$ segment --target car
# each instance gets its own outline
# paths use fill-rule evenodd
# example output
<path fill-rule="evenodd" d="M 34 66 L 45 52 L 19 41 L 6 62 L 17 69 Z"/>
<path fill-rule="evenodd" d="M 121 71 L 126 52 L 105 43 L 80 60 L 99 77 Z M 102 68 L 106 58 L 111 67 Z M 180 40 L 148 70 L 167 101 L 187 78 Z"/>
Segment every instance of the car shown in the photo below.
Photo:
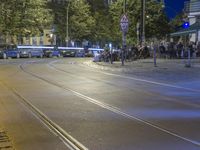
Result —
<path fill-rule="evenodd" d="M 30 56 L 29 49 L 17 49 L 19 50 L 20 58 L 29 58 Z"/>
<path fill-rule="evenodd" d="M 61 48 L 60 53 L 63 57 L 75 57 L 76 53 L 75 50 L 66 49 L 62 49 Z"/>
<path fill-rule="evenodd" d="M 43 58 L 44 54 L 42 48 L 30 48 L 29 51 L 29 58 L 34 57 L 38 57 Z"/>
<path fill-rule="evenodd" d="M 16 49 L 8 49 L 4 51 L 4 56 L 5 54 L 4 58 L 20 58 L 20 55 L 18 49 L 14 48 Z"/>
<path fill-rule="evenodd" d="M 51 58 L 52 57 L 57 56 L 55 57 L 60 57 L 61 55 L 59 50 L 55 48 L 51 49 L 43 49 L 44 56 L 47 57 Z"/>
<path fill-rule="evenodd" d="M 79 57 L 85 57 L 85 51 L 81 49 L 80 50 L 76 50 L 76 55 L 74 56 Z"/>
<path fill-rule="evenodd" d="M 12 58 L 19 58 L 19 52 L 16 46 L 16 45 L 1 44 L 0 47 L 0 58 L 4 58 L 5 59 L 9 57 Z"/>

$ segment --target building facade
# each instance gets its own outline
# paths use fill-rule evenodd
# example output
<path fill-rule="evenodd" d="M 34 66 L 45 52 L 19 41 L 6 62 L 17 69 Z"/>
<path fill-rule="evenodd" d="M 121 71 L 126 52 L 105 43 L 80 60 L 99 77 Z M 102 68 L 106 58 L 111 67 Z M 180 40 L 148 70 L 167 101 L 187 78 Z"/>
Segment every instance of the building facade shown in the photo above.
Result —
<path fill-rule="evenodd" d="M 200 24 L 200 0 L 191 0 L 186 2 L 185 3 L 185 11 L 188 17 L 188 18 L 190 25 L 190 26 L 194 24 L 199 22 Z M 200 41 L 200 28 L 198 31 L 198 28 L 196 33 L 192 33 L 190 36 L 190 41 L 197 42 L 195 41 Z"/>

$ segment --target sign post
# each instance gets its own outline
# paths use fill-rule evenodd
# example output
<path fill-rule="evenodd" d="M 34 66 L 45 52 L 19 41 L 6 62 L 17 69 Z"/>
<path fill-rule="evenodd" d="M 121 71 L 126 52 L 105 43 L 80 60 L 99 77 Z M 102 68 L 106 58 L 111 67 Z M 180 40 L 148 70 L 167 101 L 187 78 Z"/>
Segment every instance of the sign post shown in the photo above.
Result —
<path fill-rule="evenodd" d="M 128 18 L 126 14 L 123 14 L 120 21 L 120 24 L 122 32 L 122 43 L 121 58 L 122 66 L 124 66 L 124 53 L 126 50 L 126 34 L 128 31 L 129 23 Z"/>

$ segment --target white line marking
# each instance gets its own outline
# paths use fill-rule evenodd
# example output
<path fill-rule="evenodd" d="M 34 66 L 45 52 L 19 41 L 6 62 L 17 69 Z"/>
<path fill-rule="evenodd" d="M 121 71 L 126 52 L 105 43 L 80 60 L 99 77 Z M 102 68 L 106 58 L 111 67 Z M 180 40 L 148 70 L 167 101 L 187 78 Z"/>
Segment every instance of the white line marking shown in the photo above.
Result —
<path fill-rule="evenodd" d="M 147 83 L 152 84 L 158 85 L 161 86 L 169 87 L 173 88 L 180 89 L 193 92 L 198 92 L 199 94 L 200 90 L 196 89 L 188 88 L 180 86 L 178 86 L 170 84 L 159 82 L 148 80 L 138 78 L 134 77 L 127 76 L 115 74 L 102 71 L 92 70 L 92 71 L 107 75 L 112 76 L 118 77 L 126 79 L 130 79 L 133 80 Z M 59 61 L 54 61 L 50 63 L 51 65 L 56 63 L 61 60 L 57 60 Z"/>
<path fill-rule="evenodd" d="M 123 75 L 113 74 L 115 73 L 110 73 L 102 71 L 92 70 L 92 71 L 107 75 L 112 76 L 118 77 L 126 79 L 129 79 L 137 81 L 144 82 L 157 85 L 168 87 L 179 89 L 181 89 L 193 92 L 198 92 L 199 94 L 200 90 L 196 89 L 188 88 L 180 86 L 178 86 L 170 84 L 159 82 L 148 80 L 138 78 L 134 77 L 127 76 Z M 94 68 L 98 68 L 96 67 L 91 67 Z M 55 63 L 57 62 L 52 62 Z"/>
<path fill-rule="evenodd" d="M 181 87 L 183 86 L 178 86 L 170 84 L 159 82 L 148 80 L 138 78 L 127 76 L 119 75 L 105 72 L 97 71 L 99 72 L 106 75 L 112 76 L 119 77 L 127 79 L 129 79 L 137 81 L 144 82 L 152 84 L 154 84 L 162 86 L 169 87 L 173 88 L 187 90 L 187 91 L 198 92 L 199 94 L 200 90 L 196 89 Z"/>
<path fill-rule="evenodd" d="M 165 100 L 176 102 L 182 104 L 191 106 L 196 107 L 198 107 L 199 109 L 200 105 L 199 104 L 195 104 L 187 102 L 177 100 L 177 99 L 165 96 L 165 98 L 164 96 Z M 66 71 L 56 67 L 53 63 L 55 62 L 51 63 L 53 62 L 47 64 L 47 66 L 51 69 L 64 73 L 68 74 Z M 148 95 L 150 94 L 148 93 L 147 93 Z M 103 81 L 105 80 L 100 80 Z"/>

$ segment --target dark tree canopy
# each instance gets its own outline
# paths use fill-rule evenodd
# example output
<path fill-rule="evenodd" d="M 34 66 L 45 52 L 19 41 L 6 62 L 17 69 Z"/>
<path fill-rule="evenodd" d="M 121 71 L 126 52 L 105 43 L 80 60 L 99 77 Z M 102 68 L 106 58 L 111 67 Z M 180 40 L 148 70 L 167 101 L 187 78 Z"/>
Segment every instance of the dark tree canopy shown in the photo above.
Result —
<path fill-rule="evenodd" d="M 120 45 L 121 41 L 120 21 L 120 17 L 122 16 L 124 7 L 123 4 L 124 0 L 115 0 L 112 4 L 108 4 L 106 0 L 67 0 L 62 3 L 57 3 L 49 1 L 47 6 L 47 1 L 41 0 L 1 0 L 0 7 L 0 33 L 6 35 L 14 35 L 27 36 L 40 34 L 46 28 L 54 28 L 54 33 L 59 40 L 63 43 L 65 42 L 67 35 L 67 11 L 68 13 L 68 30 L 70 40 L 76 41 L 80 41 L 87 40 L 93 43 L 97 43 L 103 46 L 106 43 L 111 42 L 116 44 L 114 45 Z M 146 16 L 145 33 L 147 40 L 153 37 L 161 38 L 171 31 L 170 27 L 175 28 L 179 23 L 175 19 L 170 25 L 168 19 L 165 14 L 163 10 L 162 3 L 152 0 L 146 0 Z M 137 32 L 136 28 L 137 24 L 141 22 L 141 0 L 127 0 L 126 13 L 129 19 L 129 30 L 127 34 L 127 40 L 129 44 L 136 43 L 137 39 Z"/>

